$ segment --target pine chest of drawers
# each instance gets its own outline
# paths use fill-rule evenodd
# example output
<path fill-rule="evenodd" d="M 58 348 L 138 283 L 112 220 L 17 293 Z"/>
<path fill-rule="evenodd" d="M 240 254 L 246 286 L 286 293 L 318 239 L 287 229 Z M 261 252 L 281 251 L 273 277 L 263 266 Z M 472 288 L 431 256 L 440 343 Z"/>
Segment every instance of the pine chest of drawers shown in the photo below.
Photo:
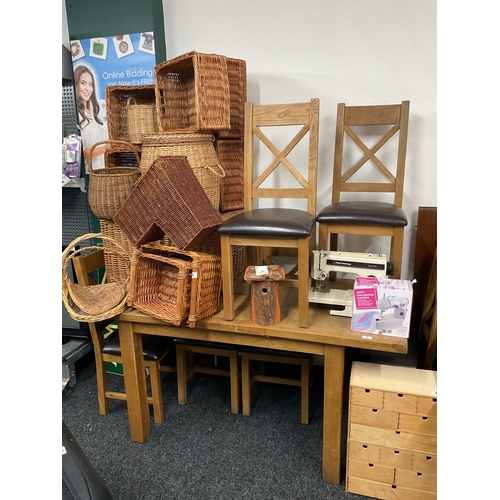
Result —
<path fill-rule="evenodd" d="M 380 499 L 421 500 L 436 500 L 437 496 L 437 372 L 410 368 L 358 362 L 353 362 L 350 383 L 347 450 L 346 491 Z"/>

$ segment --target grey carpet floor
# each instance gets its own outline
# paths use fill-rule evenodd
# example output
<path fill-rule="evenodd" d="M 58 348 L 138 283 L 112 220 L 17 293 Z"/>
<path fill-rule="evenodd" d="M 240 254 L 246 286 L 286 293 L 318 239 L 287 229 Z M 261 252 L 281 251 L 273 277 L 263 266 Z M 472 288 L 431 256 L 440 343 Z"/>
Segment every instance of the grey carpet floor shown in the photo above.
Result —
<path fill-rule="evenodd" d="M 271 384 L 257 383 L 252 390 L 252 414 L 247 417 L 230 414 L 228 378 L 198 374 L 188 383 L 188 403 L 183 406 L 177 404 L 177 392 L 175 374 L 162 373 L 162 385 L 165 419 L 162 424 L 155 424 L 151 418 L 151 435 L 143 444 L 130 441 L 126 401 L 110 400 L 108 415 L 98 415 L 95 367 L 92 361 L 77 370 L 77 383 L 62 395 L 62 418 L 115 500 L 162 499 L 194 500 L 257 499 L 296 500 L 329 499 L 361 500 L 368 498 L 345 492 L 345 468 L 339 485 L 326 484 L 322 477 L 323 377 L 322 367 L 316 366 L 310 402 L 310 425 L 300 424 L 300 388 Z M 109 375 L 110 390 L 120 390 L 123 386 L 122 376 Z M 347 407 L 344 407 L 344 418 L 342 460 L 345 465 Z M 72 495 L 63 481 L 62 500 L 73 500 Z"/>

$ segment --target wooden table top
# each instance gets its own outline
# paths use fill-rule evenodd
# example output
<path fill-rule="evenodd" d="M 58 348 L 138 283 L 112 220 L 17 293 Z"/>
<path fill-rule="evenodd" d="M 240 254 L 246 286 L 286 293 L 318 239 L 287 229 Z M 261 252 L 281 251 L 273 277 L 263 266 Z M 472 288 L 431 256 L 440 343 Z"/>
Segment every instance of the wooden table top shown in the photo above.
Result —
<path fill-rule="evenodd" d="M 270 338 L 276 340 L 276 348 L 280 348 L 280 339 L 322 345 L 334 345 L 397 353 L 406 354 L 408 349 L 408 339 L 378 334 L 353 332 L 350 328 L 351 317 L 334 316 L 330 314 L 330 305 L 310 303 L 310 319 L 308 328 L 300 328 L 298 324 L 297 301 L 297 289 L 293 287 L 283 287 L 282 321 L 278 325 L 264 326 L 252 322 L 250 318 L 251 309 L 248 288 L 248 283 L 243 283 L 235 291 L 235 318 L 232 322 L 224 320 L 222 306 L 217 314 L 197 322 L 195 328 L 190 328 L 186 326 L 176 326 L 140 312 L 133 308 L 128 309 L 120 315 L 120 321 L 128 321 L 141 326 L 139 333 L 149 333 L 190 338 L 204 335 L 207 340 L 220 341 L 223 337 L 224 332 L 232 334 L 250 335 L 253 339 L 258 341 L 258 336 L 267 339 L 267 345 Z M 232 343 L 238 335 L 230 335 Z M 322 354 L 321 350 L 317 350 L 318 354 Z"/>

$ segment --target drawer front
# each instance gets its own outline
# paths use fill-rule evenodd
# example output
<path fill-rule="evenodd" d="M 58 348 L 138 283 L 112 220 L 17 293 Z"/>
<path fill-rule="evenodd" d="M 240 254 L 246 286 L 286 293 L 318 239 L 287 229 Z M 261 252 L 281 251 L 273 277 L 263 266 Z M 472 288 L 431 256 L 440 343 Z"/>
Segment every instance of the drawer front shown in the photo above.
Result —
<path fill-rule="evenodd" d="M 417 413 L 424 415 L 430 416 L 437 417 L 437 398 L 421 397 L 417 397 Z"/>
<path fill-rule="evenodd" d="M 372 408 L 383 408 L 384 400 L 384 391 L 372 390 L 367 388 L 363 388 L 351 386 L 350 393 L 350 405 L 366 406 Z"/>
<path fill-rule="evenodd" d="M 375 444 L 391 448 L 408 450 L 432 454 L 437 454 L 437 437 L 409 433 L 402 431 L 394 431 L 365 426 L 359 424 L 351 423 L 349 426 L 349 435 L 352 440 Z"/>
<path fill-rule="evenodd" d="M 395 480 L 395 469 L 390 467 L 385 467 L 375 464 L 367 462 L 361 462 L 353 460 L 349 460 L 347 468 L 347 474 L 351 477 L 357 477 L 390 484 L 394 484 Z"/>
<path fill-rule="evenodd" d="M 413 453 L 412 462 L 410 469 L 417 472 L 428 473 L 436 475 L 437 473 L 437 455 L 417 453 Z"/>
<path fill-rule="evenodd" d="M 437 436 L 437 418 L 418 415 L 401 414 L 399 420 L 399 426 L 400 430 L 422 434 Z"/>
<path fill-rule="evenodd" d="M 390 411 L 405 413 L 417 413 L 417 397 L 412 395 L 408 395 L 400 393 L 394 393 L 386 392 L 384 398 L 384 409 Z"/>
<path fill-rule="evenodd" d="M 412 466 L 414 454 L 412 451 L 384 447 L 380 447 L 380 464 L 386 466 L 405 469 L 410 470 Z"/>
<path fill-rule="evenodd" d="M 396 500 L 437 500 L 437 493 L 413 489 L 395 485 L 386 484 L 359 478 L 351 477 L 347 477 L 346 482 L 346 491 L 360 495 L 379 499 Z"/>
<path fill-rule="evenodd" d="M 350 406 L 349 411 L 349 421 L 352 422 L 379 428 L 393 429 L 394 430 L 398 429 L 399 415 L 398 413 L 390 412 L 376 408 L 371 408 L 363 406 Z"/>
<path fill-rule="evenodd" d="M 437 476 L 433 474 L 402 470 L 396 470 L 395 481 L 395 485 L 402 486 L 420 490 L 433 492 L 437 492 Z"/>
<path fill-rule="evenodd" d="M 376 445 L 363 443 L 356 441 L 348 440 L 348 459 L 351 459 L 363 462 L 368 462 L 377 464 L 380 463 L 380 458 L 381 448 Z"/>

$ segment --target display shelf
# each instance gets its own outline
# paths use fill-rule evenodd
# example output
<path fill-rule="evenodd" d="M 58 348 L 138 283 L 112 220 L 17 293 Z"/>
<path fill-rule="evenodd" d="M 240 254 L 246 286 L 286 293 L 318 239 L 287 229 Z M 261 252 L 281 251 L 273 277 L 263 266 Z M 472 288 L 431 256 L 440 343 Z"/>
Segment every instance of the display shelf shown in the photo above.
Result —
<path fill-rule="evenodd" d="M 86 192 L 86 188 L 85 179 L 83 178 L 72 178 L 72 179 L 61 187 L 66 188 L 78 188 L 84 193 Z"/>

